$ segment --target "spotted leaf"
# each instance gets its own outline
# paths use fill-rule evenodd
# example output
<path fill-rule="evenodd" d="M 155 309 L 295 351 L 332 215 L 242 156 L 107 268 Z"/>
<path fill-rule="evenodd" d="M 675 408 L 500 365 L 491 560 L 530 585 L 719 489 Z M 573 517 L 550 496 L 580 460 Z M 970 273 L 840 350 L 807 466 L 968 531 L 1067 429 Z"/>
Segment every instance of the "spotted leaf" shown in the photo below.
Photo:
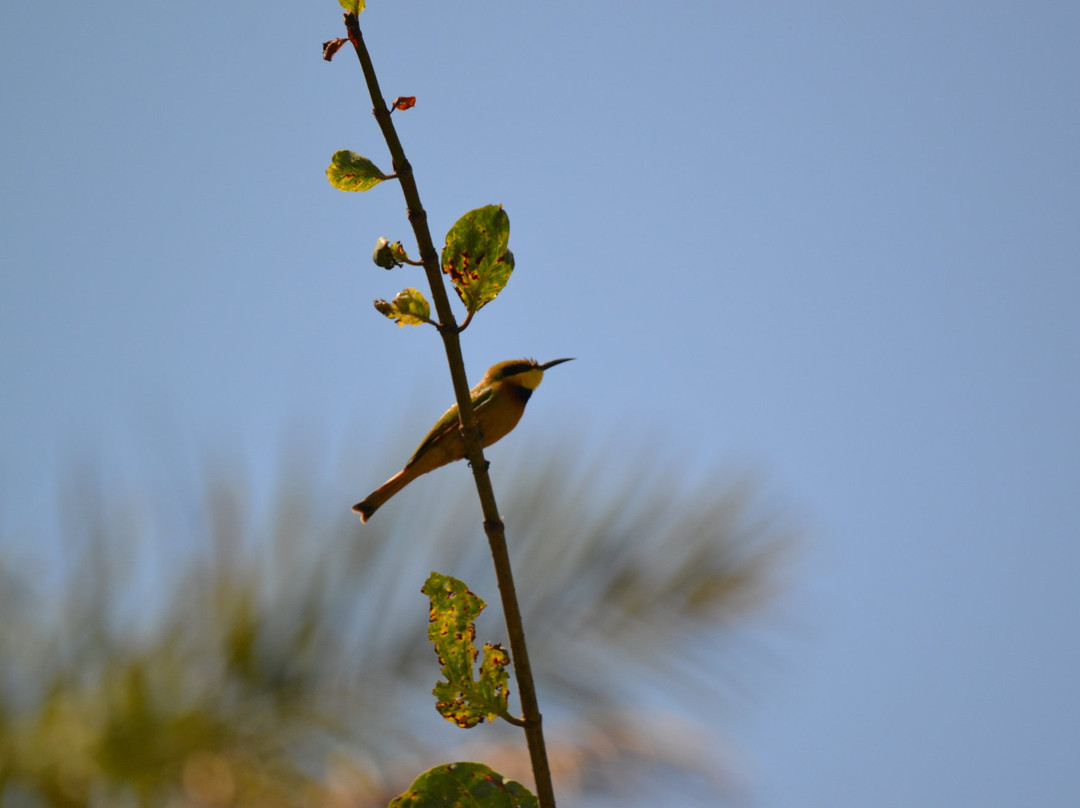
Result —
<path fill-rule="evenodd" d="M 509 232 L 509 219 L 501 205 L 489 205 L 468 212 L 457 221 L 448 233 L 441 257 L 442 269 L 450 278 L 460 298 L 469 312 L 475 312 L 492 300 L 501 292 L 514 268 L 514 257 L 508 248 Z"/>

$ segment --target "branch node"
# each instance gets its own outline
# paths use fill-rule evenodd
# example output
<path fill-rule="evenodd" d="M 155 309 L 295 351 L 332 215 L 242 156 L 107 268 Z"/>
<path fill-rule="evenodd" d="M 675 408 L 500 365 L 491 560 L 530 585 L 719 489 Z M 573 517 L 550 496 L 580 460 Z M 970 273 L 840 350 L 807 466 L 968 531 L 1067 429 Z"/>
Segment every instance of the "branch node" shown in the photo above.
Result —
<path fill-rule="evenodd" d="M 485 474 L 490 468 L 490 462 L 485 457 L 482 470 Z M 467 462 L 470 468 L 476 468 L 471 460 Z"/>

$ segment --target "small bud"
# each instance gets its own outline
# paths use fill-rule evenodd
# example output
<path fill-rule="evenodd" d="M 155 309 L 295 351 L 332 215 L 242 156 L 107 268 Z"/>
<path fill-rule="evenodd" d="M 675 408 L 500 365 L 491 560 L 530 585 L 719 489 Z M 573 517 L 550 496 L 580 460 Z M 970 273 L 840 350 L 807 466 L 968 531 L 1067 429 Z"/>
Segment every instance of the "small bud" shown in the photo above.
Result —
<path fill-rule="evenodd" d="M 388 239 L 384 237 L 380 237 L 377 242 L 372 256 L 374 263 L 378 266 L 388 270 L 393 269 L 401 264 L 395 257 L 393 248 Z"/>
<path fill-rule="evenodd" d="M 395 313 L 394 307 L 390 302 L 383 299 L 376 299 L 373 301 L 375 309 L 386 317 L 393 317 Z"/>

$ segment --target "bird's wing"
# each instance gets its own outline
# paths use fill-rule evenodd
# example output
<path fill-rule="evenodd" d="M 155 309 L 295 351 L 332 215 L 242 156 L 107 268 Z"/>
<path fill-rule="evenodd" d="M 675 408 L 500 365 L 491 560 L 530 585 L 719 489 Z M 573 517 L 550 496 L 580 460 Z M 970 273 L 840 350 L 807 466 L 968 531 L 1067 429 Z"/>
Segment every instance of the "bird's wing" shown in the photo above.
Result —
<path fill-rule="evenodd" d="M 452 429 L 457 429 L 459 420 L 457 403 L 455 403 L 438 419 L 410 459 L 410 463 L 414 460 L 437 440 Z"/>
<path fill-rule="evenodd" d="M 455 403 L 439 418 L 410 459 L 410 463 L 414 460 L 442 436 L 452 431 L 456 431 L 460 428 L 459 421 L 458 407 Z M 471 391 L 474 410 L 474 415 L 479 418 L 480 414 L 491 405 L 493 397 L 493 389 L 488 386 L 477 390 Z"/>
<path fill-rule="evenodd" d="M 478 415 L 487 408 L 490 407 L 494 397 L 494 388 L 491 386 L 486 386 L 481 389 L 472 391 L 472 401 L 474 410 L 474 414 Z"/>

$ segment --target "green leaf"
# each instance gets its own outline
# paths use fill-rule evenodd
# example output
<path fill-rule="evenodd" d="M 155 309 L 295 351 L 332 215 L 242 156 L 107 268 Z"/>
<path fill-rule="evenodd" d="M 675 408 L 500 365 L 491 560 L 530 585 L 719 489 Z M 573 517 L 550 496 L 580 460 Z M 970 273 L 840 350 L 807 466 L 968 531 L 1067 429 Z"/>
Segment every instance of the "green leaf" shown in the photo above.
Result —
<path fill-rule="evenodd" d="M 419 324 L 430 319 L 430 306 L 426 299 L 420 291 L 411 287 L 403 290 L 396 295 L 393 301 L 394 306 L 401 312 L 404 320 L 411 324 Z"/>
<path fill-rule="evenodd" d="M 389 178 L 378 169 L 372 161 L 365 157 L 349 150 L 338 150 L 332 157 L 331 163 L 326 171 L 329 182 L 336 188 L 343 191 L 366 191 L 383 181 Z"/>
<path fill-rule="evenodd" d="M 469 312 L 475 312 L 492 300 L 501 292 L 514 268 L 513 255 L 508 248 L 509 232 L 509 219 L 501 205 L 489 205 L 468 212 L 457 221 L 447 234 L 441 258 L 442 269 L 451 279 L 459 295 Z"/>
<path fill-rule="evenodd" d="M 467 729 L 485 720 L 492 720 L 507 712 L 509 655 L 501 645 L 484 643 L 484 658 L 480 666 L 478 678 L 474 678 L 474 667 L 478 652 L 474 646 L 475 634 L 474 620 L 486 606 L 483 600 L 470 591 L 462 581 L 433 571 L 421 591 L 430 598 L 428 635 L 440 660 L 445 681 L 438 682 L 433 690 L 437 710 L 447 719 Z"/>
<path fill-rule="evenodd" d="M 341 7 L 345 9 L 345 11 L 358 15 L 365 9 L 366 0 L 338 0 Z"/>
<path fill-rule="evenodd" d="M 389 808 L 538 808 L 538 799 L 517 781 L 507 780 L 484 764 L 475 762 L 459 762 L 435 767 L 417 777 L 407 790 L 389 803 Z"/>
<path fill-rule="evenodd" d="M 410 325 L 420 325 L 430 321 L 430 306 L 426 299 L 420 291 L 411 287 L 403 290 L 396 295 L 392 301 L 377 299 L 373 303 L 377 310 L 389 319 L 396 320 L 399 326 Z"/>

